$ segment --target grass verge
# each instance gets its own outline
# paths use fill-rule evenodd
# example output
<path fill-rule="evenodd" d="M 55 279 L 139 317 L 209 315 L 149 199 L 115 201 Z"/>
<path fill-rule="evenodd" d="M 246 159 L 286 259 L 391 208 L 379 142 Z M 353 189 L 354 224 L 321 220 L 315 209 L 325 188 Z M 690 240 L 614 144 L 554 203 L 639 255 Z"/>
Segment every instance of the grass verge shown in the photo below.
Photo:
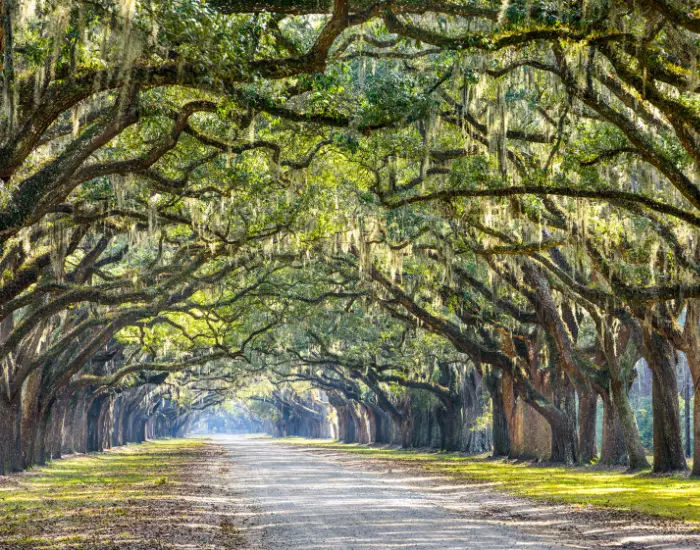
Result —
<path fill-rule="evenodd" d="M 586 467 L 554 467 L 482 457 L 474 457 L 445 453 L 429 453 L 411 450 L 402 450 L 299 438 L 282 438 L 281 441 L 291 444 L 344 452 L 368 458 L 416 466 L 457 479 L 487 483 L 494 488 L 538 500 L 602 507 L 658 516 L 700 524 L 700 480 L 689 478 L 684 475 L 652 476 L 649 471 L 629 474 L 617 470 Z"/>
<path fill-rule="evenodd" d="M 0 549 L 130 549 L 177 548 L 183 544 L 199 548 L 236 548 L 242 542 L 232 521 L 237 511 L 227 484 L 211 485 L 213 479 L 226 479 L 227 467 L 224 452 L 214 444 L 194 439 L 174 439 L 126 446 L 103 453 L 77 456 L 55 461 L 49 465 L 15 475 L 0 477 Z"/>

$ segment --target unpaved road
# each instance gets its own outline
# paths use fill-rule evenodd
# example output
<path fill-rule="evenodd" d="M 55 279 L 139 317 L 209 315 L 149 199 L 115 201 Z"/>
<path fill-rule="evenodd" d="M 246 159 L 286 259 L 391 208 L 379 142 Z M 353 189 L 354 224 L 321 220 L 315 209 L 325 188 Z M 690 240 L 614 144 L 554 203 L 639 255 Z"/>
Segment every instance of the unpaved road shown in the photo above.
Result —
<path fill-rule="evenodd" d="M 643 520 L 637 526 L 629 518 L 596 520 L 598 516 L 572 515 L 571 507 L 536 504 L 479 486 L 455 486 L 454 482 L 413 471 L 389 472 L 384 465 L 378 470 L 360 459 L 341 454 L 291 447 L 272 440 L 251 438 L 216 439 L 225 446 L 233 459 L 237 488 L 258 517 L 247 528 L 251 547 L 269 550 L 445 550 L 468 549 L 491 550 L 518 549 L 622 548 L 629 549 L 647 548 L 680 549 L 700 548 L 700 538 L 684 530 L 675 531 L 667 525 L 650 529 Z"/>

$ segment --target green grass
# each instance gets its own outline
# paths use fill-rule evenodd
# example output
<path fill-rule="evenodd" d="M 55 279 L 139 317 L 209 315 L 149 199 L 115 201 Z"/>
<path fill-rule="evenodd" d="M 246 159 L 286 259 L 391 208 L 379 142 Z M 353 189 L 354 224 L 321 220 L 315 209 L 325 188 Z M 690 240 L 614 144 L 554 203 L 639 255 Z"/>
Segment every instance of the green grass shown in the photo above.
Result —
<path fill-rule="evenodd" d="M 166 504 L 171 497 L 167 492 L 173 475 L 177 478 L 197 456 L 205 442 L 192 439 L 159 441 L 127 446 L 105 453 L 86 455 L 55 461 L 46 466 L 16 475 L 0 477 L 0 548 L 104 548 L 121 547 L 118 541 L 127 547 L 138 547 L 139 543 L 133 534 L 134 526 L 149 515 L 146 511 Z M 141 533 L 137 539 L 148 538 Z"/>
<path fill-rule="evenodd" d="M 410 450 L 390 449 L 298 438 L 284 438 L 280 441 L 294 444 L 350 453 L 372 459 L 378 459 L 417 465 L 427 470 L 462 480 L 466 479 L 488 484 L 497 489 L 540 500 L 610 508 L 676 519 L 688 522 L 697 522 L 700 528 L 700 480 L 681 475 L 655 476 L 648 471 L 630 474 L 618 470 L 583 467 L 574 468 L 543 466 L 530 463 L 515 463 L 503 460 L 443 453 L 429 453 Z"/>

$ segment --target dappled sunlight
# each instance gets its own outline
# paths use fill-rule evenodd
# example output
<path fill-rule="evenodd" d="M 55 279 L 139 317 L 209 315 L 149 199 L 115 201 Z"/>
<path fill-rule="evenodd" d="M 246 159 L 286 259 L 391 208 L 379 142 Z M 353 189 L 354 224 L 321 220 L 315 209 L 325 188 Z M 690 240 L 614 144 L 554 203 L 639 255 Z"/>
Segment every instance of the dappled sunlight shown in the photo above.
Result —
<path fill-rule="evenodd" d="M 647 508 L 660 509 L 670 516 L 681 509 L 687 517 L 694 517 L 700 505 L 696 482 L 684 477 L 655 477 L 645 473 L 632 475 L 614 471 L 593 471 L 583 468 L 548 467 L 435 453 L 385 449 L 335 443 L 322 443 L 292 438 L 279 441 L 287 444 L 282 451 L 253 447 L 255 464 L 247 465 L 258 473 L 249 485 L 268 512 L 262 522 L 267 529 L 288 532 L 300 531 L 299 539 L 304 540 L 301 526 L 304 522 L 325 533 L 336 533 L 330 526 L 356 521 L 372 532 L 379 545 L 371 548 L 392 548 L 391 544 L 404 544 L 408 548 L 464 548 L 467 541 L 478 540 L 478 548 L 532 547 L 537 548 L 598 548 L 601 541 L 614 546 L 643 543 L 645 548 L 684 549 L 700 543 L 700 537 L 690 523 L 687 527 L 664 525 L 662 536 L 653 520 L 598 511 L 587 504 L 634 510 L 641 501 Z M 240 443 L 236 458 L 247 463 L 250 441 Z M 441 536 L 426 542 L 420 539 L 426 529 Z M 551 504 L 557 501 L 570 502 L 576 505 L 567 507 Z M 514 498 L 511 492 L 527 495 L 530 499 Z M 347 545 L 355 540 L 348 534 Z"/>
<path fill-rule="evenodd" d="M 617 470 L 597 470 L 592 467 L 581 467 L 569 468 L 534 465 L 526 462 L 514 463 L 504 460 L 498 460 L 443 453 L 381 448 L 333 442 L 317 442 L 300 438 L 288 438 L 283 441 L 302 447 L 310 445 L 323 450 L 340 451 L 359 457 L 390 460 L 394 464 L 419 464 L 429 472 L 446 475 L 456 479 L 467 479 L 489 488 L 511 491 L 517 494 L 537 499 L 615 508 L 696 522 L 700 522 L 700 486 L 698 481 L 681 474 L 662 476 L 651 475 L 648 471 L 630 474 Z"/>
<path fill-rule="evenodd" d="M 0 0 L 0 550 L 162 550 L 166 548 L 300 550 L 511 548 L 700 548 L 700 0 Z M 299 438 L 236 437 L 250 432 Z"/>
<path fill-rule="evenodd" d="M 550 493 L 549 499 L 565 498 L 583 472 L 561 468 L 545 468 L 430 453 L 395 452 L 387 449 L 373 455 L 373 448 L 336 445 L 321 452 L 268 439 L 219 437 L 208 443 L 197 440 L 176 440 L 132 446 L 99 456 L 76 456 L 0 481 L 0 548 L 61 550 L 99 548 L 144 550 L 148 548 L 193 549 L 264 548 L 268 550 L 390 550 L 395 549 L 434 550 L 527 548 L 559 550 L 599 548 L 600 540 L 618 546 L 633 545 L 662 550 L 689 548 L 688 541 L 700 543 L 699 535 L 666 527 L 662 535 L 646 522 L 633 523 L 627 518 L 613 516 L 602 521 L 586 519 L 586 507 L 573 515 L 571 509 L 515 498 L 493 488 L 505 486 L 489 480 L 475 484 L 473 474 L 493 466 L 511 484 L 522 471 L 523 486 L 529 491 L 542 487 Z M 576 499 L 625 499 L 633 499 L 637 493 L 650 494 L 663 506 L 677 506 L 675 500 L 694 488 L 692 480 L 668 478 L 595 472 L 596 483 L 576 488 Z M 686 499 L 686 504 L 697 511 L 698 499 Z M 470 474 L 459 471 L 463 463 Z"/>
<path fill-rule="evenodd" d="M 53 550 L 93 548 L 128 549 L 166 548 L 230 548 L 241 540 L 236 526 L 250 520 L 251 512 L 242 509 L 229 484 L 219 482 L 221 475 L 226 473 L 220 449 L 196 440 L 173 440 L 125 447 L 99 456 L 75 456 L 13 477 L 13 483 L 0 483 L 0 548 L 43 548 Z"/>
<path fill-rule="evenodd" d="M 235 460 L 245 465 L 250 477 L 246 476 L 245 486 L 262 510 L 261 517 L 255 527 L 265 534 L 264 539 L 272 548 L 333 550 L 338 549 L 460 549 L 470 546 L 486 549 L 519 548 L 573 548 L 577 546 L 561 545 L 553 534 L 533 535 L 520 530 L 516 525 L 505 526 L 499 521 L 463 515 L 448 507 L 465 494 L 452 487 L 431 486 L 428 490 L 416 489 L 415 483 L 439 481 L 434 475 L 420 476 L 413 473 L 386 476 L 378 472 L 358 472 L 340 467 L 337 462 L 312 454 L 296 451 L 260 440 L 235 440 Z"/>

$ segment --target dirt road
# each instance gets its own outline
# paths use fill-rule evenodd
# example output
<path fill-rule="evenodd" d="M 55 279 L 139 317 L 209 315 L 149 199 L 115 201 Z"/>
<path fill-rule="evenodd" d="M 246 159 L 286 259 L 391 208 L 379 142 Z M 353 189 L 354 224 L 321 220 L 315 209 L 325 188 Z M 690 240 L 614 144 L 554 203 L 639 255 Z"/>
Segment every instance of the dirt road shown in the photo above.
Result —
<path fill-rule="evenodd" d="M 371 549 L 434 550 L 463 549 L 500 550 L 514 548 L 546 549 L 619 547 L 626 548 L 690 548 L 700 541 L 678 534 L 660 535 L 637 529 L 626 530 L 630 522 L 592 525 L 566 519 L 568 508 L 539 505 L 476 486 L 459 488 L 439 478 L 408 472 L 368 471 L 366 462 L 333 453 L 291 447 L 272 440 L 236 438 L 225 441 L 236 465 L 237 487 L 260 516 L 248 530 L 255 540 L 252 546 L 273 550 L 366 550 Z"/>

